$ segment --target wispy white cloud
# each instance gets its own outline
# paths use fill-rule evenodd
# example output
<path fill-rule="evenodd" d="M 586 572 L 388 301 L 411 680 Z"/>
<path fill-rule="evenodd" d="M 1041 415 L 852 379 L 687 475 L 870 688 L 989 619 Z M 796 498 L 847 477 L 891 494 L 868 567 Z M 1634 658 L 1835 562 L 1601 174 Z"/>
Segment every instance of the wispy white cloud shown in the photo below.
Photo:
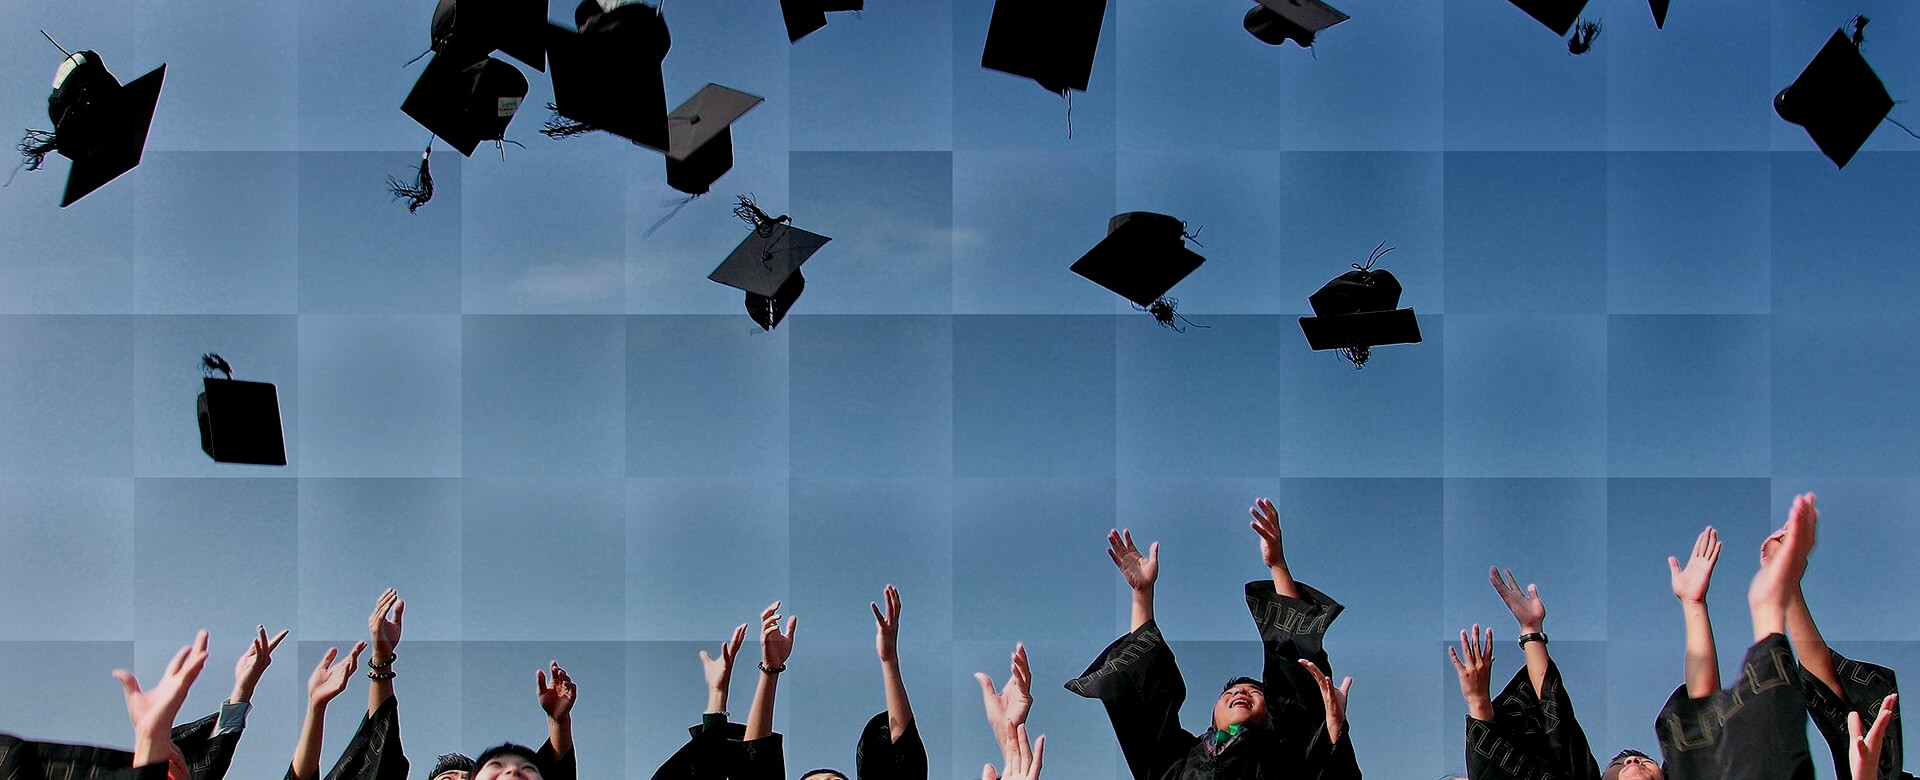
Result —
<path fill-rule="evenodd" d="M 578 303 L 617 298 L 625 293 L 625 266 L 621 260 L 589 260 L 574 264 L 552 263 L 531 267 L 524 271 L 516 281 L 515 288 L 530 302 L 547 304 Z"/>

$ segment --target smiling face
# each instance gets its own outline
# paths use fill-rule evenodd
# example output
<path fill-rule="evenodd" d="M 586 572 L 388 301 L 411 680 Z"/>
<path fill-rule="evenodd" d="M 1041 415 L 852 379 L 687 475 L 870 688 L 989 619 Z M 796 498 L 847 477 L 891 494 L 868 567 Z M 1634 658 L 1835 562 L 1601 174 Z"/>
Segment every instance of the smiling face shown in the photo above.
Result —
<path fill-rule="evenodd" d="M 1231 725 L 1264 725 L 1267 721 L 1267 704 L 1264 693 L 1259 686 L 1249 683 L 1240 683 L 1230 686 L 1222 692 L 1214 707 L 1212 723 L 1215 729 L 1224 729 Z"/>
<path fill-rule="evenodd" d="M 1616 757 L 1608 766 L 1605 776 L 1608 780 L 1662 780 L 1661 767 L 1650 758 L 1643 755 L 1627 754 Z"/>

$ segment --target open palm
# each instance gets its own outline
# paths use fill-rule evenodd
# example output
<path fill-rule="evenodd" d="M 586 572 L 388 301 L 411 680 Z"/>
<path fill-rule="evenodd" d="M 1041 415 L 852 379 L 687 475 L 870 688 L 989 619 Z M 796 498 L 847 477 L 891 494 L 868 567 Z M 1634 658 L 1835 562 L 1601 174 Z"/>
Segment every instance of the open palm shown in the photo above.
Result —
<path fill-rule="evenodd" d="M 1151 544 L 1147 554 L 1143 555 L 1133 540 L 1129 531 L 1110 531 L 1108 538 L 1109 546 L 1109 555 L 1131 588 L 1135 590 L 1145 590 L 1153 587 L 1158 575 L 1158 543 Z"/>
<path fill-rule="evenodd" d="M 1669 557 L 1669 563 L 1672 587 L 1675 596 L 1684 601 L 1695 603 L 1703 602 L 1709 589 L 1712 573 L 1721 551 L 1721 543 L 1718 539 L 1716 530 L 1709 526 L 1699 534 L 1692 551 L 1683 568 L 1679 558 Z"/>

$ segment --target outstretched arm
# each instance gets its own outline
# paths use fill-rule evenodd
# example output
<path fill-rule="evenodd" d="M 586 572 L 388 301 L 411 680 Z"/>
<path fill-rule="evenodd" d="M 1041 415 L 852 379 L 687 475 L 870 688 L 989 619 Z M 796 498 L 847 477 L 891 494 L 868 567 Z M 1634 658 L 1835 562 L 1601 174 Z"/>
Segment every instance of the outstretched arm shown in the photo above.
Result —
<path fill-rule="evenodd" d="M 1796 581 L 1787 612 L 1787 627 L 1796 658 L 1809 674 L 1818 680 L 1841 701 L 1846 701 L 1846 693 L 1835 667 L 1831 653 L 1811 615 L 1802 590 Z M 1789 516 L 1798 516 L 1800 524 L 1817 535 L 1819 516 L 1815 503 L 1816 496 L 1811 492 L 1796 496 Z M 1786 533 L 1783 529 L 1769 536 L 1762 546 L 1762 559 L 1770 557 L 1783 541 Z"/>
<path fill-rule="evenodd" d="M 1000 692 L 995 692 L 991 677 L 983 673 L 976 673 L 975 677 L 981 684 L 986 715 L 997 742 L 1005 751 L 1009 740 L 1015 736 L 1017 728 L 1023 725 L 1032 707 L 1030 667 L 1024 645 L 1017 643 L 1011 659 L 1009 679 Z"/>
<path fill-rule="evenodd" d="M 1480 625 L 1476 624 L 1471 630 L 1460 632 L 1460 648 L 1458 652 L 1449 647 L 1448 653 L 1456 671 L 1469 716 L 1478 721 L 1493 721 L 1494 715 L 1490 692 L 1490 678 L 1493 660 L 1493 633 L 1491 628 L 1486 629 L 1483 641 Z"/>
<path fill-rule="evenodd" d="M 1699 534 L 1691 553 L 1684 566 L 1678 558 L 1670 557 L 1669 562 L 1672 589 L 1682 608 L 1686 626 L 1685 679 L 1689 698 L 1700 699 L 1708 697 L 1720 689 L 1717 653 L 1706 600 L 1713 570 L 1722 548 L 1716 530 L 1710 526 Z"/>
<path fill-rule="evenodd" d="M 390 668 L 397 659 L 396 649 L 401 637 L 405 601 L 397 597 L 397 591 L 389 588 L 382 593 L 368 619 L 369 645 L 373 651 L 369 660 L 370 678 L 367 716 L 372 717 L 386 701 L 394 696 L 394 674 Z"/>
<path fill-rule="evenodd" d="M 884 588 L 885 610 L 877 603 L 870 602 L 876 622 L 876 651 L 880 661 L 887 706 L 889 731 L 892 740 L 899 741 L 914 718 L 899 665 L 897 645 L 901 604 L 898 590 L 890 584 Z"/>
<path fill-rule="evenodd" d="M 1133 540 L 1129 531 L 1110 531 L 1108 537 L 1109 555 L 1132 590 L 1132 599 L 1130 632 L 1135 631 L 1154 618 L 1154 590 L 1158 572 L 1158 542 L 1152 543 L 1147 554 L 1143 556 Z"/>
<path fill-rule="evenodd" d="M 269 638 L 263 625 L 257 627 L 258 636 L 250 642 L 248 648 L 236 663 L 235 672 L 235 686 L 226 702 L 235 704 L 249 703 L 256 686 L 271 662 L 271 654 L 290 633 L 286 629 Z"/>
<path fill-rule="evenodd" d="M 1345 678 L 1339 687 L 1334 687 L 1329 677 L 1320 671 L 1317 665 L 1306 659 L 1301 659 L 1298 663 L 1309 671 L 1319 686 L 1326 714 L 1327 744 L 1336 745 L 1340 742 L 1346 723 L 1345 713 L 1353 680 L 1350 676 Z"/>
<path fill-rule="evenodd" d="M 1522 645 L 1530 682 L 1537 697 L 1542 693 L 1551 661 L 1543 629 L 1546 611 L 1535 584 L 1529 584 L 1523 593 L 1510 569 L 1503 572 L 1496 567 L 1490 567 L 1489 578 L 1496 591 L 1517 621 L 1522 638 L 1534 635 L 1539 638 L 1526 640 Z"/>
<path fill-rule="evenodd" d="M 536 671 L 537 701 L 548 717 L 548 741 L 552 746 L 555 758 L 565 758 L 573 752 L 573 739 L 571 710 L 577 699 L 577 686 L 567 672 L 552 660 L 547 671 Z M 549 683 L 548 672 L 552 675 Z"/>
<path fill-rule="evenodd" d="M 191 645 L 181 648 L 171 660 L 161 681 L 151 689 L 143 691 L 133 674 L 125 670 L 115 670 L 112 675 L 121 683 L 129 716 L 135 732 L 134 766 L 138 767 L 170 761 L 177 753 L 171 739 L 172 724 L 189 690 L 203 667 L 207 658 L 208 632 L 200 631 Z"/>
<path fill-rule="evenodd" d="M 738 652 L 743 643 L 747 625 L 742 624 L 735 629 L 731 638 L 720 647 L 720 654 L 717 658 L 702 650 L 700 654 L 708 691 L 707 713 L 726 713 L 732 668 Z"/>
<path fill-rule="evenodd" d="M 785 663 L 791 652 L 798 616 L 788 618 L 785 631 L 781 631 L 779 610 L 780 602 L 776 601 L 762 612 L 761 643 L 762 657 L 759 680 L 742 741 L 750 742 L 769 736 L 773 731 L 773 716 L 779 674 L 785 670 Z"/>
<path fill-rule="evenodd" d="M 298 780 L 316 780 L 319 776 L 319 755 L 322 745 L 325 709 L 332 700 L 344 691 L 356 667 L 359 656 L 367 647 L 367 643 L 361 642 L 355 645 L 347 659 L 336 664 L 339 649 L 330 647 L 310 676 L 309 683 L 309 698 L 302 730 L 297 742 L 292 763 L 292 775 Z"/>
<path fill-rule="evenodd" d="M 1785 525 L 1769 538 L 1762 548 L 1760 569 L 1750 587 L 1749 602 L 1756 642 L 1773 634 L 1786 633 L 1789 609 L 1799 588 L 1817 532 L 1817 512 L 1802 511 L 1803 503 L 1796 499 L 1795 511 L 1791 512 Z M 1811 494 L 1807 494 L 1804 507 L 1811 510 Z"/>
<path fill-rule="evenodd" d="M 1260 536 L 1262 558 L 1269 570 L 1277 594 L 1283 597 L 1297 599 L 1301 597 L 1298 587 L 1291 575 L 1284 553 L 1277 509 L 1268 498 L 1258 498 L 1250 511 L 1254 519 L 1249 526 Z"/>

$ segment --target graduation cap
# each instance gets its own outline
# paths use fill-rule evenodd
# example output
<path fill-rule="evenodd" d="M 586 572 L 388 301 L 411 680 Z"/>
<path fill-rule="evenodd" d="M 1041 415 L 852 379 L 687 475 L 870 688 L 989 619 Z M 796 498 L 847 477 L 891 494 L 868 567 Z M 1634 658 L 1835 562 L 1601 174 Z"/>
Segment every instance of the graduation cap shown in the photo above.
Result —
<path fill-rule="evenodd" d="M 1657 29 L 1663 29 L 1665 20 L 1669 9 L 1670 0 L 1649 0 L 1651 10 L 1653 14 Z"/>
<path fill-rule="evenodd" d="M 1802 126 L 1823 153 L 1839 167 L 1843 169 L 1895 105 L 1884 85 L 1861 54 L 1857 45 L 1840 30 L 1836 30 L 1823 47 L 1793 83 L 1778 93 L 1773 101 L 1776 112 L 1782 119 Z"/>
<path fill-rule="evenodd" d="M 789 216 L 770 217 L 760 210 L 749 195 L 738 198 L 734 214 L 753 227 L 752 231 L 708 277 L 712 281 L 744 291 L 747 311 L 764 330 L 771 330 L 776 326 L 804 290 L 805 282 L 799 268 L 831 238 L 793 227 Z"/>
<path fill-rule="evenodd" d="M 712 184 L 732 168 L 733 159 L 730 125 L 764 100 L 760 97 L 710 83 L 667 115 L 666 177 L 670 187 L 690 195 L 699 195 L 708 192 Z"/>
<path fill-rule="evenodd" d="M 1562 37 L 1567 35 L 1589 0 L 1509 0 L 1513 4 Z"/>
<path fill-rule="evenodd" d="M 94 51 L 61 52 L 67 55 L 58 69 L 48 101 L 48 112 L 54 130 L 28 130 L 19 145 L 27 170 L 39 170 L 47 153 L 56 152 L 72 161 L 61 207 L 70 205 L 139 165 L 165 75 L 165 64 L 122 86 L 106 69 L 100 56 Z"/>
<path fill-rule="evenodd" d="M 540 71 L 545 72 L 545 42 L 542 31 L 547 22 L 547 0 L 440 0 L 433 15 L 431 32 L 432 50 L 440 56 L 472 62 L 484 58 L 496 51 L 500 51 Z"/>
<path fill-rule="evenodd" d="M 1365 366 L 1373 346 L 1421 342 L 1421 337 L 1413 309 L 1397 309 L 1402 287 L 1389 271 L 1372 268 L 1377 260 L 1392 249 L 1381 243 L 1364 266 L 1353 264 L 1354 269 L 1335 278 L 1308 298 L 1316 316 L 1299 318 L 1300 323 L 1311 348 L 1316 351 L 1339 349 L 1357 368 Z"/>
<path fill-rule="evenodd" d="M 599 129 L 662 152 L 668 149 L 666 102 L 661 63 L 671 47 L 671 35 L 657 7 L 635 2 L 604 11 L 596 0 L 583 0 L 576 12 L 576 32 L 546 23 L 548 56 L 551 61 L 555 102 L 551 107 L 563 120 L 550 120 L 541 132 L 551 138 L 561 138 Z"/>
<path fill-rule="evenodd" d="M 996 0 L 981 61 L 982 67 L 1034 80 L 1049 92 L 1059 94 L 1072 90 L 1085 91 L 1088 86 L 1107 0 Z"/>
<path fill-rule="evenodd" d="M 825 14 L 829 12 L 856 11 L 863 10 L 864 0 L 781 0 L 782 13 L 791 44 L 796 42 L 807 35 L 825 26 L 827 22 Z"/>
<path fill-rule="evenodd" d="M 1312 46 L 1316 32 L 1348 20 L 1349 16 L 1320 0 L 1257 0 L 1256 5 L 1244 16 L 1243 25 L 1248 32 L 1263 42 L 1278 46 L 1290 39 L 1303 47 Z"/>
<path fill-rule="evenodd" d="M 490 57 L 474 61 L 465 61 L 445 55 L 435 55 L 403 103 L 402 111 L 466 156 L 470 156 L 482 141 L 500 141 L 528 91 L 528 82 L 518 69 L 503 61 Z"/>
<path fill-rule="evenodd" d="M 218 355 L 203 355 L 203 366 L 210 374 L 203 379 L 204 387 L 196 402 L 202 449 L 216 462 L 285 466 L 287 462 L 277 391 L 274 384 L 231 379 L 231 367 Z M 223 373 L 225 378 L 210 376 L 215 371 Z"/>
<path fill-rule="evenodd" d="M 1175 323 L 1177 300 L 1165 296 L 1168 291 L 1205 262 L 1203 257 L 1185 247 L 1185 224 L 1173 217 L 1149 212 L 1127 212 L 1112 217 L 1109 222 L 1108 235 L 1072 265 L 1070 270 L 1132 302 L 1136 309 L 1150 312 L 1163 325 L 1180 330 Z"/>

